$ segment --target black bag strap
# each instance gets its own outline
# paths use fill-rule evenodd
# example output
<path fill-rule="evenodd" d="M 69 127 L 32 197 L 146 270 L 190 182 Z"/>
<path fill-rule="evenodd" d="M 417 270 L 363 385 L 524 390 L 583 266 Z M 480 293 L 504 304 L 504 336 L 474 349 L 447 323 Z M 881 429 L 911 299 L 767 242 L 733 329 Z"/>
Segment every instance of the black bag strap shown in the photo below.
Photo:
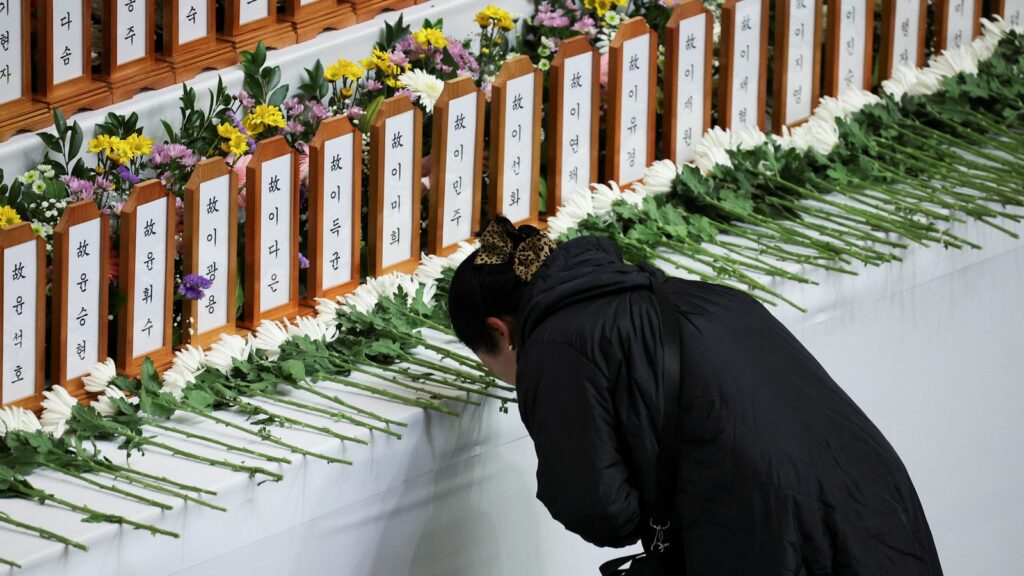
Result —
<path fill-rule="evenodd" d="M 622 569 L 624 565 L 644 556 L 659 555 L 666 551 L 672 543 L 666 540 L 666 530 L 670 528 L 672 511 L 675 507 L 677 471 L 680 385 L 682 374 L 682 330 L 675 308 L 666 290 L 663 279 L 654 281 L 652 289 L 661 326 L 663 346 L 662 361 L 661 397 L 662 415 L 659 433 L 654 509 L 649 522 L 655 534 L 650 551 L 613 559 L 606 562 L 600 567 L 601 576 L 613 576 L 635 572 L 631 569 Z"/>

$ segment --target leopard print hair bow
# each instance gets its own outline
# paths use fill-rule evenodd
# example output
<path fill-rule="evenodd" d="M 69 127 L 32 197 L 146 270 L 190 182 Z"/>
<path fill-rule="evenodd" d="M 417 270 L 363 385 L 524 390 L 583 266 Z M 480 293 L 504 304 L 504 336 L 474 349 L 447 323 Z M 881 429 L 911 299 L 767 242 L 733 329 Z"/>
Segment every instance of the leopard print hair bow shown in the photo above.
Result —
<path fill-rule="evenodd" d="M 492 221 L 485 230 L 481 237 L 479 251 L 473 263 L 480 265 L 491 264 L 502 264 L 512 259 L 514 274 L 525 283 L 530 281 L 556 247 L 556 243 L 544 234 L 537 234 L 526 239 L 515 250 L 513 241 L 498 222 Z"/>

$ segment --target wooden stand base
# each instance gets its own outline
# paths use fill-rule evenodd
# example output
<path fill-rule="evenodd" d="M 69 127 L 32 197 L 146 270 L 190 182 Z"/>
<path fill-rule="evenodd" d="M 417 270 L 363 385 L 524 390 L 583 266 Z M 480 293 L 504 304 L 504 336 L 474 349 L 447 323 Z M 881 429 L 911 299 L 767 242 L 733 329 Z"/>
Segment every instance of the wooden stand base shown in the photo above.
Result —
<path fill-rule="evenodd" d="M 160 60 L 168 65 L 172 71 L 174 83 L 180 83 L 191 79 L 201 72 L 208 69 L 221 69 L 229 67 L 238 62 L 238 56 L 231 44 L 223 41 L 217 40 L 215 45 L 208 47 L 170 56 L 158 56 Z"/>
<path fill-rule="evenodd" d="M 5 116 L 0 117 L 0 141 L 4 141 L 21 131 L 34 131 L 43 129 L 49 126 L 52 121 L 48 106 L 42 103 L 26 100 L 22 106 L 5 111 Z"/>
<path fill-rule="evenodd" d="M 274 48 L 279 49 L 296 44 L 296 34 L 290 22 L 279 22 L 274 24 L 270 24 L 235 36 L 218 36 L 219 39 L 231 45 L 236 53 L 254 50 L 260 40 L 268 48 Z"/>
<path fill-rule="evenodd" d="M 357 22 L 361 23 L 372 19 L 381 13 L 387 11 L 393 11 L 408 8 L 416 4 L 417 0 L 352 0 L 352 4 L 357 18 Z"/>
<path fill-rule="evenodd" d="M 171 367 L 174 357 L 173 353 L 167 352 L 163 352 L 148 356 L 152 362 L 157 373 L 161 374 Z M 131 377 L 136 377 L 141 373 L 143 362 L 140 360 L 137 365 L 129 366 L 122 366 L 120 361 L 117 362 L 117 373 Z"/>
<path fill-rule="evenodd" d="M 182 338 L 182 342 L 176 349 L 180 349 L 188 345 L 203 348 L 207 348 L 215 342 L 221 339 L 222 335 L 236 335 L 242 337 L 247 337 L 250 331 L 236 326 L 225 327 L 196 336 L 190 336 L 183 333 Z"/>
<path fill-rule="evenodd" d="M 319 7 L 320 2 L 332 4 L 333 0 L 322 0 L 309 6 L 303 7 L 308 15 L 300 15 L 293 18 L 286 15 L 279 15 L 280 19 L 289 23 L 292 27 L 298 42 L 304 42 L 314 38 L 325 30 L 338 30 L 355 25 L 357 21 L 355 12 L 349 3 L 338 3 L 329 8 Z"/>
<path fill-rule="evenodd" d="M 147 89 L 155 90 L 169 86 L 175 83 L 174 74 L 169 65 L 165 63 L 154 62 L 143 67 L 136 68 L 130 72 L 123 72 L 110 76 L 96 75 L 94 79 L 105 84 L 109 87 L 113 102 L 120 102 L 128 99 L 140 92 Z"/>
<path fill-rule="evenodd" d="M 101 83 L 96 83 L 91 87 L 72 92 L 63 93 L 47 97 L 37 95 L 36 100 L 52 109 L 60 109 L 65 116 L 69 117 L 82 110 L 96 110 L 113 104 L 112 94 L 107 86 Z"/>

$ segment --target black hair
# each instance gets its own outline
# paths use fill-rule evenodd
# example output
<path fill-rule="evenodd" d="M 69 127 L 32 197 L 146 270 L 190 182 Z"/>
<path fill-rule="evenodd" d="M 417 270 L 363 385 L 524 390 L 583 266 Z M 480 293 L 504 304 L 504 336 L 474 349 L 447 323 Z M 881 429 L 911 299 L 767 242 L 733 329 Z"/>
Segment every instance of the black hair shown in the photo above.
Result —
<path fill-rule="evenodd" d="M 486 325 L 486 319 L 490 317 L 517 319 L 523 293 L 528 284 L 515 275 L 513 268 L 513 257 L 500 264 L 478 264 L 474 262 L 479 249 L 468 256 L 457 268 L 452 279 L 448 296 L 448 308 L 452 325 L 457 337 L 472 350 L 492 353 L 498 348 L 498 342 Z M 513 252 L 523 241 L 540 233 L 534 226 L 524 225 L 517 228 L 505 217 L 499 215 L 495 220 L 513 242 Z"/>

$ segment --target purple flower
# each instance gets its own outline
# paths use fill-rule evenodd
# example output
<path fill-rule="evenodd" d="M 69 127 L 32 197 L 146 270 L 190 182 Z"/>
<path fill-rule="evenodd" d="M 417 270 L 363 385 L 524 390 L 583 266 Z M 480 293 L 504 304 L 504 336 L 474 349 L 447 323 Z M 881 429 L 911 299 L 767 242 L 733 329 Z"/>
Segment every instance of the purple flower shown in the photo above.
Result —
<path fill-rule="evenodd" d="M 133 185 L 138 183 L 142 180 L 130 171 L 126 166 L 120 164 L 115 170 L 119 177 L 124 180 Z"/>
<path fill-rule="evenodd" d="M 94 200 L 96 185 L 90 181 L 71 176 L 66 176 L 61 179 L 68 188 L 69 195 L 68 198 L 69 202 L 75 202 L 83 200 Z"/>
<path fill-rule="evenodd" d="M 303 133 L 303 125 L 297 120 L 293 119 L 287 121 L 284 131 L 287 134 L 295 134 L 297 135 Z"/>
<path fill-rule="evenodd" d="M 323 120 L 329 118 L 331 114 L 329 110 L 324 105 L 318 101 L 310 101 L 309 111 L 314 120 Z"/>
<path fill-rule="evenodd" d="M 300 269 L 305 269 L 309 267 L 309 261 L 300 251 L 298 254 L 299 265 Z"/>
<path fill-rule="evenodd" d="M 572 26 L 572 30 L 591 37 L 595 36 L 597 31 L 595 21 L 588 15 L 586 15 L 581 18 Z"/>
<path fill-rule="evenodd" d="M 368 79 L 366 82 L 366 89 L 372 92 L 378 91 L 383 88 L 383 84 L 379 81 L 375 79 Z"/>
<path fill-rule="evenodd" d="M 352 106 L 354 107 L 349 108 L 347 112 L 347 116 L 352 120 L 359 120 L 363 116 L 364 112 L 363 108 L 356 106 Z"/>
<path fill-rule="evenodd" d="M 405 88 L 396 91 L 395 96 L 403 95 L 409 98 L 410 102 L 415 103 L 417 99 L 417 96 L 409 90 Z"/>
<path fill-rule="evenodd" d="M 546 2 L 544 2 L 539 7 L 534 19 L 534 25 L 541 26 L 559 28 L 563 28 L 569 25 L 569 20 L 564 14 L 561 8 L 556 9 Z"/>
<path fill-rule="evenodd" d="M 297 97 L 293 97 L 286 100 L 281 104 L 285 114 L 291 117 L 297 116 L 304 111 L 305 107 L 298 99 Z"/>
<path fill-rule="evenodd" d="M 173 143 L 171 144 L 159 144 L 154 146 L 150 159 L 151 166 L 161 166 L 177 161 L 184 166 L 189 167 L 193 166 L 199 161 L 193 150 L 182 144 Z"/>
<path fill-rule="evenodd" d="M 255 100 L 251 97 L 248 94 L 245 90 L 242 90 L 235 96 L 244 107 L 251 107 L 255 105 Z"/>
<path fill-rule="evenodd" d="M 212 286 L 213 280 L 197 274 L 189 274 L 184 277 L 181 284 L 178 289 L 178 293 L 184 297 L 191 300 L 198 300 L 204 297 L 204 291 Z"/>
<path fill-rule="evenodd" d="M 470 76 L 476 79 L 479 75 L 479 64 L 473 56 L 462 44 L 453 37 L 448 37 L 448 42 L 447 49 L 455 61 L 458 67 L 460 76 Z"/>
<path fill-rule="evenodd" d="M 403 52 L 396 48 L 396 49 L 392 51 L 390 59 L 393 64 L 400 67 L 404 67 L 409 64 L 409 59 L 407 55 Z"/>

